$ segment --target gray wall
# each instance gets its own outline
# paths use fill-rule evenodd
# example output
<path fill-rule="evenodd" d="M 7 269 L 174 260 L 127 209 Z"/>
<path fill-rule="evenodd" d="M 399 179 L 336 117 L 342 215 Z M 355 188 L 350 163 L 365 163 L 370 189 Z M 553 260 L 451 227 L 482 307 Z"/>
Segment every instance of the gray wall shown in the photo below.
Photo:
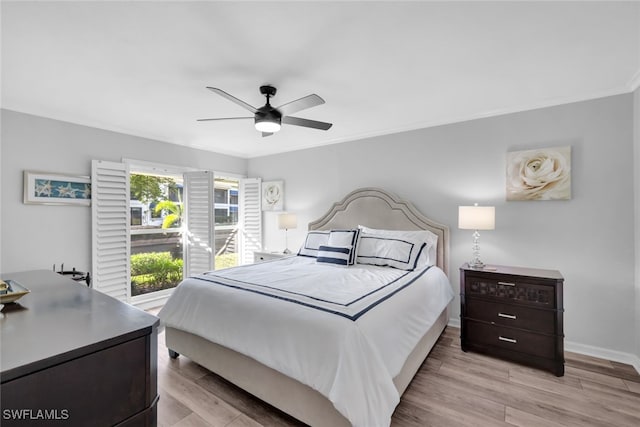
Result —
<path fill-rule="evenodd" d="M 303 239 L 307 222 L 324 214 L 331 204 L 355 188 L 366 186 L 382 187 L 412 201 L 421 212 L 451 227 L 451 250 L 450 279 L 456 291 L 459 281 L 458 267 L 471 257 L 471 231 L 457 229 L 457 207 L 475 202 L 496 207 L 496 230 L 481 232 L 481 257 L 488 263 L 559 269 L 565 277 L 565 334 L 568 341 L 632 354 L 636 353 L 634 268 L 633 115 L 633 96 L 629 94 L 560 106 L 436 127 L 278 155 L 249 159 L 248 176 L 261 176 L 263 180 L 280 179 L 285 180 L 285 209 L 298 214 L 299 227 L 289 233 L 289 248 L 298 247 Z M 573 198 L 569 201 L 505 202 L 505 160 L 507 151 L 566 145 L 572 146 L 572 166 Z M 265 247 L 275 250 L 284 248 L 284 234 L 276 228 L 275 215 L 264 215 Z M 452 318 L 459 318 L 459 305 L 456 297 Z"/>
<path fill-rule="evenodd" d="M 451 281 L 455 289 L 459 279 L 458 266 L 470 258 L 471 232 L 457 229 L 457 206 L 475 202 L 497 206 L 496 230 L 481 233 L 482 258 L 484 262 L 558 269 L 565 275 L 565 333 L 568 341 L 640 355 L 640 249 L 634 248 L 634 181 L 640 189 L 640 89 L 636 93 L 467 122 L 247 160 L 28 115 L 2 110 L 0 148 L 0 272 L 44 268 L 64 262 L 67 267 L 90 268 L 90 208 L 22 204 L 22 170 L 34 170 L 89 175 L 91 159 L 119 161 L 124 157 L 262 177 L 285 180 L 285 209 L 298 213 L 299 229 L 289 231 L 289 248 L 295 248 L 303 241 L 305 224 L 325 213 L 330 204 L 362 185 L 382 187 L 412 201 L 422 212 L 451 227 Z M 563 145 L 572 145 L 573 198 L 569 201 L 543 202 L 504 202 L 504 172 L 506 151 Z M 276 228 L 276 214 L 264 213 L 265 248 L 276 250 L 284 248 L 284 234 Z M 640 248 L 640 197 L 635 198 L 636 248 Z M 456 298 L 453 317 L 459 315 Z M 634 179 L 634 144 L 636 172 Z"/>
<path fill-rule="evenodd" d="M 34 269 L 50 269 L 54 263 L 58 266 L 65 262 L 65 268 L 75 267 L 85 271 L 91 268 L 91 212 L 90 207 L 29 205 L 23 204 L 23 170 L 29 170 L 86 175 L 91 174 L 91 159 L 118 161 L 128 158 L 179 166 L 185 166 L 246 175 L 247 160 L 243 159 L 132 136 L 19 113 L 2 109 L 1 122 L 2 155 L 0 173 L 0 195 L 2 200 L 0 230 L 1 271 L 7 272 Z"/>
<path fill-rule="evenodd" d="M 634 162 L 635 178 L 635 269 L 636 315 L 635 322 L 636 336 L 636 355 L 640 359 L 640 87 L 634 91 L 634 146 L 635 158 Z"/>

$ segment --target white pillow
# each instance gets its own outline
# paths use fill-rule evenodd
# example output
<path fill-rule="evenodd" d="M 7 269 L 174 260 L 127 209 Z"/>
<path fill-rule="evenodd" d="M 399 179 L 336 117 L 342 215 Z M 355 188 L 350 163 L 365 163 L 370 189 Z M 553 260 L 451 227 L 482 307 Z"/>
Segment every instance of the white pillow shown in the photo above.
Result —
<path fill-rule="evenodd" d="M 354 265 L 355 261 L 357 246 L 359 240 L 358 238 L 360 231 L 359 229 L 348 229 L 344 230 L 331 230 L 328 241 L 328 246 L 343 247 L 348 247 L 352 249 L 349 255 L 348 265 Z"/>
<path fill-rule="evenodd" d="M 405 238 L 399 238 L 377 234 L 372 234 L 361 232 L 357 250 L 356 262 L 360 264 L 368 264 L 382 266 L 387 266 L 404 270 L 412 271 L 416 268 L 418 259 L 421 253 L 426 248 L 426 243 L 420 240 Z"/>
<path fill-rule="evenodd" d="M 345 267 L 349 265 L 349 261 L 352 257 L 352 246 L 340 246 L 322 245 L 319 249 L 317 258 L 316 263 L 324 263 L 341 266 L 345 266 Z"/>
<path fill-rule="evenodd" d="M 426 246 L 419 256 L 416 266 L 418 268 L 430 265 L 435 265 L 437 261 L 437 246 L 438 236 L 433 232 L 426 230 L 395 230 L 375 229 L 360 225 L 358 226 L 361 232 L 370 234 L 379 235 L 401 239 L 407 239 L 411 241 L 422 241 L 426 243 Z"/>
<path fill-rule="evenodd" d="M 325 231 L 316 230 L 308 232 L 304 242 L 298 252 L 298 256 L 304 256 L 317 258 L 318 254 L 319 247 L 323 245 L 327 245 L 329 240 L 330 231 Z"/>

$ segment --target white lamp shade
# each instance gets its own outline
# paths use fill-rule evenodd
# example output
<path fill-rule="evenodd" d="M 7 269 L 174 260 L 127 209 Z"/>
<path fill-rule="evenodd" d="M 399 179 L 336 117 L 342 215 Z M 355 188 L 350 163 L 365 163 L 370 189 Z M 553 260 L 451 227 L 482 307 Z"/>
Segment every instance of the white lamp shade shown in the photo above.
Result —
<path fill-rule="evenodd" d="M 459 206 L 459 215 L 458 228 L 461 229 L 486 230 L 491 230 L 495 229 L 495 207 L 483 206 Z"/>
<path fill-rule="evenodd" d="M 297 218 L 295 214 L 289 213 L 283 213 L 278 215 L 278 228 L 281 229 L 295 229 L 297 226 Z"/>

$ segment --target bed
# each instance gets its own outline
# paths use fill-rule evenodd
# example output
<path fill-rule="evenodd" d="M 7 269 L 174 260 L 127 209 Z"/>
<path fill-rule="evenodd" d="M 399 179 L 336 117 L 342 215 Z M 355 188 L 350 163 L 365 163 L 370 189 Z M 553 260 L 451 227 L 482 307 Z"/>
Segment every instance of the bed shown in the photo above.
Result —
<path fill-rule="evenodd" d="M 321 246 L 317 256 L 305 256 L 305 244 L 297 256 L 203 275 L 183 281 L 159 314 L 166 330 L 166 344 L 172 358 L 182 354 L 284 412 L 312 426 L 366 426 L 389 425 L 391 415 L 400 398 L 448 322 L 448 306 L 454 295 L 448 279 L 449 228 L 425 217 L 408 202 L 378 188 L 362 188 L 352 192 L 331 207 L 325 215 L 309 224 L 307 239 L 313 234 L 335 234 L 337 230 L 384 230 L 427 230 L 438 238 L 429 252 L 433 266 L 425 266 L 415 257 L 413 270 L 357 263 L 357 252 L 347 256 L 354 264 L 345 268 L 321 263 L 320 258 L 333 246 Z M 339 287 L 321 286 L 318 294 L 286 288 L 286 275 L 297 277 L 311 276 L 325 284 L 351 275 L 374 290 L 363 289 L 357 298 Z M 407 307 L 407 316 L 393 315 L 416 301 L 423 301 L 426 308 L 416 315 Z M 300 281 L 301 286 L 314 287 L 313 281 Z M 373 235 L 360 233 L 359 242 Z"/>

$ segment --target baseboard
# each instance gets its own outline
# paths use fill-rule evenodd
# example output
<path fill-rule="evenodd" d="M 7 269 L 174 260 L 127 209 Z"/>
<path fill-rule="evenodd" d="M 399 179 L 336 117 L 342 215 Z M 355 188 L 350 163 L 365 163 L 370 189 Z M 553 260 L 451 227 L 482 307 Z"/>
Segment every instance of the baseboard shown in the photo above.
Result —
<path fill-rule="evenodd" d="M 640 374 L 640 358 L 634 354 L 616 351 L 569 341 L 565 341 L 565 350 L 585 355 L 622 363 L 630 365 L 634 367 L 636 371 Z"/>
<path fill-rule="evenodd" d="M 626 353 L 588 345 L 578 343 L 565 340 L 564 344 L 565 350 L 576 353 L 608 360 L 626 364 L 633 366 L 640 375 L 640 357 L 630 353 Z M 448 324 L 450 327 L 460 328 L 460 318 L 450 318 Z"/>

